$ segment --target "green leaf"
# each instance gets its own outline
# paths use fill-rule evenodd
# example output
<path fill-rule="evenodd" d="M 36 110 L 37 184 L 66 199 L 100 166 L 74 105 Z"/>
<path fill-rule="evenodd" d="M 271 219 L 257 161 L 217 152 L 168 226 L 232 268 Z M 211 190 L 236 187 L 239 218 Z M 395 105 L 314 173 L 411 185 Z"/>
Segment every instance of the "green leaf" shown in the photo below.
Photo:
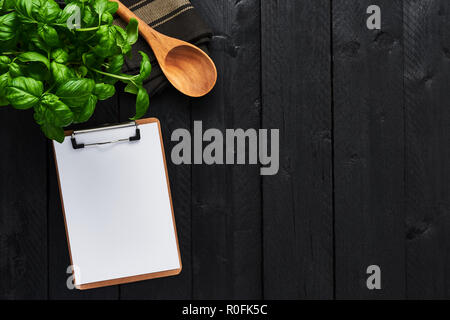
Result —
<path fill-rule="evenodd" d="M 109 67 L 107 68 L 107 72 L 110 73 L 115 74 L 119 74 L 121 71 L 123 67 L 124 63 L 124 56 L 120 54 L 109 59 Z"/>
<path fill-rule="evenodd" d="M 6 98 L 6 89 L 11 79 L 11 78 L 8 72 L 4 74 L 0 75 L 0 106 L 4 106 L 9 105 L 9 101 Z"/>
<path fill-rule="evenodd" d="M 50 123 L 47 122 L 40 126 L 42 131 L 48 139 L 54 140 L 60 143 L 64 142 L 65 137 L 64 130 L 62 127 L 55 126 Z"/>
<path fill-rule="evenodd" d="M 11 59 L 9 57 L 5 56 L 0 56 L 0 64 L 5 65 L 7 65 L 11 63 Z"/>
<path fill-rule="evenodd" d="M 92 116 L 95 110 L 98 99 L 96 95 L 90 95 L 89 99 L 88 100 L 84 106 L 80 108 L 75 108 L 73 109 L 74 115 L 74 123 L 80 123 L 88 121 Z"/>
<path fill-rule="evenodd" d="M 128 93 L 137 95 L 139 90 L 139 88 L 135 85 L 133 83 L 129 83 L 125 88 L 124 91 Z"/>
<path fill-rule="evenodd" d="M 51 69 L 54 80 L 57 85 L 61 85 L 61 84 L 66 82 L 71 79 L 76 78 L 76 76 L 74 72 L 68 67 L 62 64 L 56 63 L 58 62 L 53 61 L 51 64 Z"/>
<path fill-rule="evenodd" d="M 18 13 L 19 13 L 25 17 L 32 17 L 33 1 L 29 0 L 15 0 L 15 7 Z"/>
<path fill-rule="evenodd" d="M 96 15 L 91 8 L 92 7 L 86 6 L 84 10 L 84 14 L 82 18 L 82 20 L 88 28 L 89 27 L 93 26 L 97 23 L 96 18 L 97 17 Z"/>
<path fill-rule="evenodd" d="M 65 82 L 57 89 L 56 94 L 66 104 L 71 107 L 81 107 L 86 103 L 93 91 L 95 86 L 95 82 L 91 79 L 73 79 Z"/>
<path fill-rule="evenodd" d="M 117 2 L 108 1 L 107 6 L 106 12 L 111 13 L 109 14 L 114 15 L 117 11 L 119 6 Z"/>
<path fill-rule="evenodd" d="M 21 70 L 22 70 L 24 76 L 32 78 L 43 82 L 48 81 L 51 77 L 50 71 L 49 70 L 44 64 L 40 63 L 29 63 L 31 64 L 21 66 Z"/>
<path fill-rule="evenodd" d="M 7 41 L 13 39 L 17 36 L 17 25 L 18 23 L 17 16 L 16 12 L 12 12 L 7 14 L 0 17 L 0 41 Z"/>
<path fill-rule="evenodd" d="M 139 87 L 137 96 L 136 105 L 136 115 L 130 120 L 136 120 L 142 118 L 146 113 L 149 107 L 149 96 L 147 92 L 143 87 Z"/>
<path fill-rule="evenodd" d="M 35 120 L 41 127 L 41 129 L 48 138 L 59 142 L 63 142 L 65 137 L 63 127 L 70 125 L 74 119 L 74 115 L 70 108 L 61 101 L 56 95 L 50 94 L 45 94 L 42 98 L 41 102 L 34 109 L 35 111 L 34 116 Z"/>
<path fill-rule="evenodd" d="M 50 48 L 41 37 L 38 33 L 38 30 L 36 30 L 36 31 L 29 35 L 29 40 L 35 47 L 34 51 L 36 51 L 36 49 L 38 49 L 43 52 L 47 52 L 50 51 Z"/>
<path fill-rule="evenodd" d="M 56 29 L 48 25 L 45 24 L 40 27 L 39 26 L 38 32 L 39 36 L 43 39 L 46 44 L 51 47 L 58 47 L 60 43 L 59 42 L 59 37 L 57 32 Z"/>
<path fill-rule="evenodd" d="M 23 76 L 23 72 L 21 66 L 14 62 L 12 62 L 9 66 L 9 72 L 12 77 L 16 77 Z"/>
<path fill-rule="evenodd" d="M 28 109 L 34 106 L 38 103 L 41 96 L 43 92 L 43 83 L 35 80 L 31 78 L 22 77 L 18 77 L 11 80 L 10 85 L 6 88 L 6 97 L 14 108 L 23 110 Z"/>
<path fill-rule="evenodd" d="M 9 70 L 9 64 L 11 63 L 11 59 L 9 57 L 5 56 L 0 56 L 0 73 L 3 73 Z"/>
<path fill-rule="evenodd" d="M 106 100 L 114 96 L 115 92 L 115 88 L 113 85 L 101 83 L 99 83 L 95 85 L 94 91 L 93 93 L 97 96 L 99 100 Z"/>
<path fill-rule="evenodd" d="M 140 69 L 140 74 L 138 78 L 138 81 L 143 82 L 150 76 L 152 68 L 148 55 L 141 51 L 138 52 L 141 54 L 142 58 Z"/>
<path fill-rule="evenodd" d="M 58 17 L 62 11 L 59 5 L 53 0 L 45 0 L 41 5 L 38 11 L 40 19 L 48 23 L 55 21 Z"/>
<path fill-rule="evenodd" d="M 50 68 L 50 63 L 47 57 L 46 57 L 39 53 L 35 52 L 26 52 L 24 53 L 19 55 L 17 58 L 20 62 L 40 62 L 44 64 L 49 70 Z"/>
<path fill-rule="evenodd" d="M 131 18 L 128 25 L 126 29 L 128 41 L 129 44 L 132 45 L 136 43 L 138 39 L 138 20 L 134 18 Z"/>
<path fill-rule="evenodd" d="M 45 94 L 42 98 L 39 106 L 39 110 L 44 111 L 43 117 L 43 121 L 49 122 L 56 126 L 60 127 L 64 127 L 70 125 L 73 121 L 73 114 L 69 107 L 60 100 L 59 97 L 53 94 Z"/>
<path fill-rule="evenodd" d="M 102 24 L 111 25 L 114 19 L 112 15 L 110 13 L 106 12 L 104 12 L 101 19 Z"/>
<path fill-rule="evenodd" d="M 83 65 L 78 67 L 75 70 L 75 72 L 78 78 L 82 78 L 86 76 L 88 72 L 88 69 L 84 66 Z"/>
<path fill-rule="evenodd" d="M 98 58 L 94 53 L 90 52 L 88 53 L 84 53 L 82 56 L 82 60 L 85 65 L 89 67 L 94 67 L 98 65 L 99 63 Z"/>
<path fill-rule="evenodd" d="M 94 53 L 99 56 L 104 58 L 112 56 L 116 54 L 116 48 L 117 50 L 116 41 L 116 33 L 117 35 L 116 29 L 112 26 L 102 25 L 96 34 L 99 39 L 98 45 L 94 47 Z"/>
<path fill-rule="evenodd" d="M 108 6 L 108 0 L 94 0 L 93 7 L 96 13 L 101 17 L 106 10 L 107 10 Z"/>
<path fill-rule="evenodd" d="M 4 0 L 3 3 L 3 8 L 5 11 L 9 11 L 13 9 L 14 9 L 14 1 L 16 0 Z"/>
<path fill-rule="evenodd" d="M 51 52 L 51 57 L 55 62 L 60 63 L 65 63 L 68 61 L 69 57 L 69 56 L 66 50 L 62 48 L 58 48 Z"/>
<path fill-rule="evenodd" d="M 131 50 L 131 46 L 128 41 L 128 37 L 126 31 L 122 29 L 122 28 L 118 26 L 114 26 L 116 30 L 116 44 L 121 50 L 121 52 L 123 55 L 127 55 Z"/>

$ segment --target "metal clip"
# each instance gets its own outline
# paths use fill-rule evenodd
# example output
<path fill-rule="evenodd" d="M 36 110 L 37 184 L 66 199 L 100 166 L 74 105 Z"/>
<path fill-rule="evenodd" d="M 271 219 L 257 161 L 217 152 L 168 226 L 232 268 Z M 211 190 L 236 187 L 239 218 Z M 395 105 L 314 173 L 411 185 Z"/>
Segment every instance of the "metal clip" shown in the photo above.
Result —
<path fill-rule="evenodd" d="M 72 145 L 74 149 L 82 149 L 86 147 L 103 145 L 116 143 L 128 141 L 139 141 L 141 138 L 140 130 L 137 123 L 134 120 L 133 122 L 104 127 L 84 130 L 74 131 L 71 138 Z M 76 140 L 76 134 L 80 134 L 110 130 L 132 127 L 132 126 L 136 126 L 136 132 L 135 136 L 130 137 L 111 141 L 102 142 L 86 144 L 78 144 Z"/>

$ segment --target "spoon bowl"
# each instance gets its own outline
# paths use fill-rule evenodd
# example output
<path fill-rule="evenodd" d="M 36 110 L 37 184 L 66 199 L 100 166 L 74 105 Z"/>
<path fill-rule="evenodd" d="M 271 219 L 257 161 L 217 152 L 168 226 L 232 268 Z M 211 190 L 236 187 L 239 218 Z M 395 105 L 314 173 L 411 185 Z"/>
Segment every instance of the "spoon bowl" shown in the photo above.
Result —
<path fill-rule="evenodd" d="M 199 48 L 187 42 L 164 35 L 158 32 L 149 26 L 126 7 L 119 0 L 110 0 L 119 3 L 118 15 L 128 23 L 132 17 L 137 19 L 139 23 L 138 27 L 140 33 L 152 49 L 164 74 L 171 84 L 178 90 L 184 94 L 191 97 L 200 97 L 205 95 L 211 91 L 215 85 L 217 80 L 217 70 L 215 65 L 211 58 L 203 51 Z"/>
<path fill-rule="evenodd" d="M 192 97 L 200 97 L 211 91 L 216 82 L 217 74 L 210 71 L 215 67 L 213 61 L 210 59 L 206 59 L 201 55 L 198 54 L 197 48 L 185 45 L 181 46 L 175 47 L 169 51 L 166 57 L 163 71 L 174 87 Z"/>

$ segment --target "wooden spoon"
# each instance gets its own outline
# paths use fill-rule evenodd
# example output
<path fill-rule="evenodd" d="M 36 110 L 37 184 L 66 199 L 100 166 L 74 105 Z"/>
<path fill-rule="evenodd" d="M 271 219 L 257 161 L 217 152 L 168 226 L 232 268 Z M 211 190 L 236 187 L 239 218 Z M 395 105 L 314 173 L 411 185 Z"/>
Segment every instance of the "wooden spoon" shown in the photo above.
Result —
<path fill-rule="evenodd" d="M 213 89 L 217 80 L 217 70 L 215 64 L 207 54 L 199 48 L 187 42 L 164 35 L 153 29 L 137 16 L 118 0 L 110 0 L 119 3 L 118 15 L 128 23 L 132 17 L 139 21 L 139 31 L 151 47 L 157 59 L 162 70 L 167 78 L 177 90 L 188 96 L 195 97 L 200 97 L 205 95 Z"/>

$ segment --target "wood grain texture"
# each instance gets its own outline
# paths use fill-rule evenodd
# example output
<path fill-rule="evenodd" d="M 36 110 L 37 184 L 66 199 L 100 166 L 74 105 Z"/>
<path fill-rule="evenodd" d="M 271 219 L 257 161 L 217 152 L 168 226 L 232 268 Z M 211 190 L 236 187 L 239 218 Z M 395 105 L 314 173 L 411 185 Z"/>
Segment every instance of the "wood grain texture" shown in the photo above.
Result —
<path fill-rule="evenodd" d="M 409 0 L 404 2 L 405 81 L 406 143 L 406 191 L 407 291 L 407 297 L 414 299 L 450 299 L 450 151 L 450 111 L 448 104 L 450 97 L 449 85 L 450 81 L 450 2 L 443 0 Z"/>
<path fill-rule="evenodd" d="M 119 290 L 118 286 L 82 291 L 75 289 L 69 290 L 67 286 L 67 280 L 71 273 L 67 269 L 71 264 L 67 241 L 63 215 L 55 165 L 55 161 L 52 155 L 53 149 L 50 144 L 52 142 L 48 142 L 49 166 L 48 214 L 49 224 L 49 241 L 48 245 L 49 257 L 49 264 L 48 268 L 49 278 L 49 287 L 48 298 L 54 300 L 94 300 L 101 299 L 116 300 L 119 296 Z M 119 120 L 119 113 L 118 94 L 116 96 L 107 101 L 100 101 L 93 116 L 85 125 L 73 127 L 77 129 L 83 127 L 93 127 L 107 123 L 117 123 Z"/>
<path fill-rule="evenodd" d="M 215 31 L 210 48 L 219 71 L 217 86 L 207 97 L 191 100 L 171 88 L 152 98 L 148 115 L 161 119 L 183 266 L 180 276 L 79 292 L 66 287 L 69 258 L 55 170 L 50 146 L 34 123 L 31 112 L 21 112 L 4 106 L 0 110 L 0 299 L 224 299 L 297 299 L 330 298 L 347 299 L 450 298 L 450 150 L 450 111 L 448 107 L 450 75 L 450 3 L 445 0 L 192 0 L 200 14 Z M 202 165 L 174 165 L 170 160 L 172 131 L 181 128 L 193 131 L 193 120 L 203 121 L 203 129 L 254 128 L 280 129 L 280 169 L 278 175 L 261 178 L 258 166 Z M 116 98 L 99 104 L 93 119 L 79 128 L 129 120 L 134 114 L 135 96 L 122 93 L 124 86 L 119 86 Z M 380 265 L 382 273 L 382 291 L 368 291 L 366 285 L 366 267 L 372 264 Z M 378 4 L 382 11 L 382 31 L 371 31 L 366 28 L 367 6 Z"/>
<path fill-rule="evenodd" d="M 335 231 L 336 299 L 357 298 L 403 298 L 405 294 L 405 254 L 403 201 L 404 193 L 403 172 L 404 168 L 403 139 L 403 86 L 402 1 L 382 0 L 373 1 L 347 0 L 333 1 L 334 100 L 335 198 Z M 373 4 L 379 5 L 382 11 L 382 31 L 368 30 L 366 26 L 366 8 Z M 372 264 L 380 266 L 382 273 L 382 290 L 368 290 L 366 284 L 366 268 Z"/>
<path fill-rule="evenodd" d="M 275 176 L 268 176 L 263 179 L 264 238 L 264 297 L 271 299 L 309 299 L 320 298 L 329 299 L 333 297 L 333 229 L 332 206 L 331 81 L 330 30 L 329 26 L 330 16 L 329 1 L 262 1 L 262 48 L 263 128 L 280 129 L 280 172 Z"/>
<path fill-rule="evenodd" d="M 173 131 L 179 128 L 190 129 L 190 112 L 189 99 L 178 92 L 173 88 L 168 88 L 163 95 L 159 95 L 151 98 L 150 108 L 147 115 L 160 119 L 165 150 L 176 223 L 183 269 L 180 275 L 137 283 L 133 283 L 120 286 L 120 299 L 190 299 L 192 295 L 191 227 L 191 167 L 186 165 L 176 166 L 171 160 L 171 150 L 175 143 L 171 143 L 171 135 Z M 120 121 L 126 121 L 135 114 L 135 96 L 126 94 L 120 94 Z"/>
<path fill-rule="evenodd" d="M 48 270 L 47 259 L 48 254 L 47 245 L 47 166 L 46 139 L 34 122 L 32 111 L 21 111 L 8 107 L 0 107 L 0 237 L 0 299 L 43 299 L 47 297 Z"/>
<path fill-rule="evenodd" d="M 193 165 L 192 188 L 193 283 L 193 297 L 197 299 L 256 299 L 262 297 L 261 228 L 261 180 L 258 166 L 211 165 Z M 191 1 L 212 28 L 214 33 L 210 49 L 218 70 L 219 78 L 216 86 L 210 95 L 198 100 L 192 100 L 192 121 L 203 121 L 203 130 L 215 128 L 225 132 L 226 128 L 259 129 L 260 122 L 260 1 L 252 0 L 244 1 L 212 0 L 210 1 Z"/>

